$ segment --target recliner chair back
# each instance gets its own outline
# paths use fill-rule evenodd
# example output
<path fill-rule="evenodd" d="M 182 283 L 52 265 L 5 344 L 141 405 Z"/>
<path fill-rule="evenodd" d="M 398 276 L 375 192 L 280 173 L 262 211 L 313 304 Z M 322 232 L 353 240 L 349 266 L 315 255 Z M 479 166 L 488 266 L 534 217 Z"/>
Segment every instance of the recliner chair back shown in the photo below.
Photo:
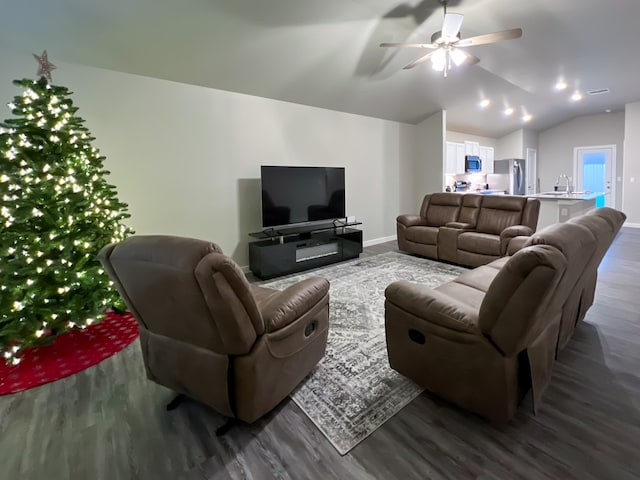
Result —
<path fill-rule="evenodd" d="M 131 237 L 105 251 L 103 256 L 112 278 L 117 279 L 116 286 L 126 303 L 143 328 L 158 335 L 189 343 L 223 354 L 245 354 L 254 344 L 256 336 L 264 331 L 262 319 L 248 287 L 248 283 L 242 274 L 237 274 L 217 245 L 202 240 L 157 235 Z M 229 304 L 229 297 L 236 298 L 234 309 Z"/>
<path fill-rule="evenodd" d="M 105 246 L 98 256 L 140 326 L 140 345 L 148 378 L 177 392 L 201 401 L 226 416 L 252 422 L 271 410 L 296 387 L 324 355 L 328 335 L 329 281 L 320 277 L 311 277 L 290 286 L 283 291 L 250 284 L 236 263 L 224 255 L 216 244 L 201 240 L 163 235 L 131 236 L 120 243 Z"/>
<path fill-rule="evenodd" d="M 424 196 L 420 212 L 420 216 L 426 219 L 428 226 L 442 226 L 449 222 L 457 221 L 462 203 L 463 196 L 449 193 L 433 193 Z"/>
<path fill-rule="evenodd" d="M 568 267 L 556 290 L 553 301 L 555 307 L 561 309 L 562 314 L 558 336 L 556 351 L 564 345 L 575 328 L 575 319 L 579 310 L 580 294 L 574 290 L 575 285 L 580 283 L 586 272 L 588 260 L 595 254 L 597 242 L 592 232 L 583 225 L 565 222 L 549 225 L 529 238 L 525 245 L 551 245 L 559 249 L 568 260 Z"/>

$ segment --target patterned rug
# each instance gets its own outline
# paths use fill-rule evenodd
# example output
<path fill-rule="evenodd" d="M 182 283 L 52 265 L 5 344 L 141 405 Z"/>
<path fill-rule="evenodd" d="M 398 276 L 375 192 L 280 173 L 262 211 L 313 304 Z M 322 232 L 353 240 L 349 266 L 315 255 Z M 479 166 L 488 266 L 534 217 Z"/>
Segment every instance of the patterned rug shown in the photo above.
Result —
<path fill-rule="evenodd" d="M 467 269 L 394 252 L 390 252 L 335 265 L 272 281 L 260 282 L 264 286 L 283 289 L 309 276 L 322 276 L 330 280 L 330 328 L 326 354 L 312 374 L 290 396 L 343 456 L 420 394 L 423 389 L 390 368 L 387 356 L 384 323 L 384 290 L 391 283 L 398 280 L 408 280 L 435 287 L 454 278 Z"/>

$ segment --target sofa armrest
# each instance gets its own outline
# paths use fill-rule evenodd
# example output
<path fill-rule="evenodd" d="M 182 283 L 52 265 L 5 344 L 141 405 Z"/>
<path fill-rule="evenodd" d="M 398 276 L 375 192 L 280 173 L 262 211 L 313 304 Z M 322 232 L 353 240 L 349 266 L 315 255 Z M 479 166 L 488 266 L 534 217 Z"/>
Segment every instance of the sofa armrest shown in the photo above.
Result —
<path fill-rule="evenodd" d="M 500 252 L 501 256 L 505 256 L 507 252 L 510 241 L 514 238 L 518 236 L 530 236 L 535 232 L 530 227 L 522 225 L 515 225 L 505 228 L 500 234 Z"/>
<path fill-rule="evenodd" d="M 403 214 L 398 216 L 396 220 L 400 224 L 406 227 L 417 226 L 427 226 L 426 219 L 418 215 Z"/>
<path fill-rule="evenodd" d="M 427 322 L 460 332 L 478 333 L 478 311 L 456 298 L 425 286 L 407 281 L 398 281 L 390 284 L 385 291 L 386 302 L 390 303 Z"/>
<path fill-rule="evenodd" d="M 509 242 L 507 246 L 507 255 L 510 256 L 514 255 L 518 251 L 524 247 L 531 237 L 529 236 L 517 236 L 512 238 Z"/>
<path fill-rule="evenodd" d="M 291 286 L 275 295 L 269 297 L 261 307 L 261 311 L 267 333 L 272 332 L 292 323 L 312 308 L 326 297 L 328 303 L 329 281 L 321 277 L 311 277 Z"/>
<path fill-rule="evenodd" d="M 475 226 L 471 224 L 462 222 L 449 222 L 445 224 L 446 227 L 464 230 L 474 230 Z"/>

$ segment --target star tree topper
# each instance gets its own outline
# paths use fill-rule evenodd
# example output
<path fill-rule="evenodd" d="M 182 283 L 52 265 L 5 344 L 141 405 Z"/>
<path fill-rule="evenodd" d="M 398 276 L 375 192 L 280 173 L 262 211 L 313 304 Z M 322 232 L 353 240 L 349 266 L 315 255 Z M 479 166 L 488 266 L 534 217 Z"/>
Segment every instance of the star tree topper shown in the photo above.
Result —
<path fill-rule="evenodd" d="M 47 50 L 44 50 L 41 56 L 34 54 L 33 55 L 39 64 L 38 67 L 37 75 L 46 77 L 50 84 L 52 82 L 52 78 L 51 74 L 52 70 L 56 69 L 56 65 L 51 64 L 48 60 Z"/>

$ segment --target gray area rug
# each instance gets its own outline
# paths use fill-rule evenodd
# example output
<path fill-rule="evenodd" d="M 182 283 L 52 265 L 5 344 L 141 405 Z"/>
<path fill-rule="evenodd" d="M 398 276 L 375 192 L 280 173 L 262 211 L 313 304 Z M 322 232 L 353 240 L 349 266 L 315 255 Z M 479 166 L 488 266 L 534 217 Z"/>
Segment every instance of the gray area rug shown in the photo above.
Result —
<path fill-rule="evenodd" d="M 387 356 L 384 323 L 384 290 L 391 283 L 398 280 L 408 280 L 435 287 L 454 278 L 467 269 L 394 252 L 390 252 L 322 268 L 311 272 L 260 283 L 271 288 L 283 289 L 309 276 L 321 276 L 330 280 L 330 326 L 326 355 L 309 377 L 290 396 L 343 456 L 420 394 L 423 389 L 390 368 Z"/>

